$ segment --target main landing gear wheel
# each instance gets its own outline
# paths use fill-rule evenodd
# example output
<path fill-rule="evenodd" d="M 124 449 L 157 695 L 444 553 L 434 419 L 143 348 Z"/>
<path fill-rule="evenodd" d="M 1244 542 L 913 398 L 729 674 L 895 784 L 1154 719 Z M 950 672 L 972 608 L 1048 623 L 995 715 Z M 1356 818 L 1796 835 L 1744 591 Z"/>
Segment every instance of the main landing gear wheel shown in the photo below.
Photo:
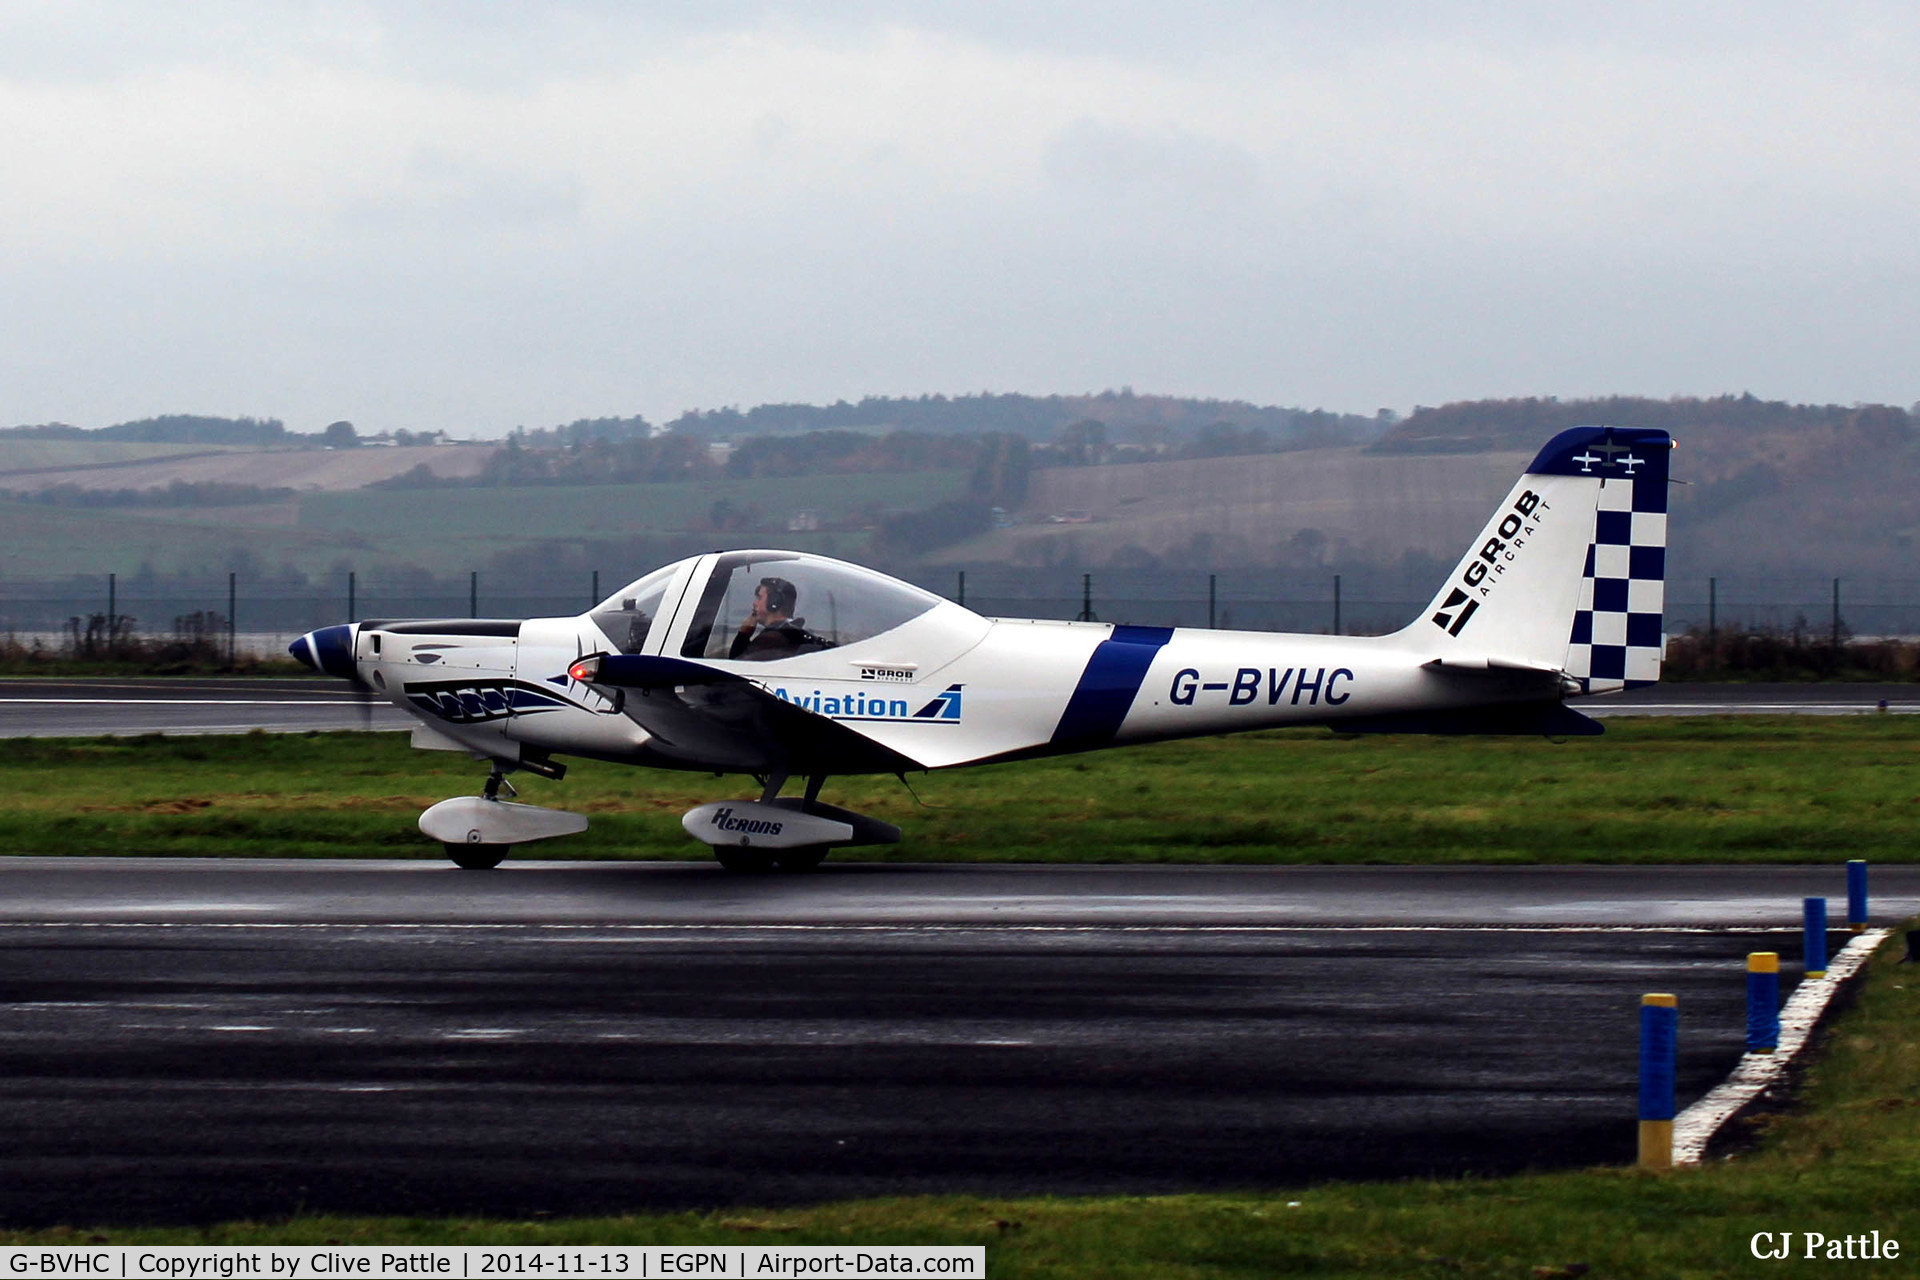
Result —
<path fill-rule="evenodd" d="M 460 868 L 466 870 L 489 870 L 495 868 L 506 856 L 511 846 L 504 844 L 461 844 L 447 843 L 443 846 L 451 860 Z"/>
<path fill-rule="evenodd" d="M 792 872 L 801 872 L 813 870 L 820 866 L 829 853 L 829 846 L 814 846 L 779 851 L 773 856 L 781 871 Z"/>
<path fill-rule="evenodd" d="M 773 871 L 775 863 L 775 855 L 767 851 L 729 847 L 715 847 L 714 852 L 717 860 L 723 868 L 731 872 L 747 874 L 760 874 Z"/>

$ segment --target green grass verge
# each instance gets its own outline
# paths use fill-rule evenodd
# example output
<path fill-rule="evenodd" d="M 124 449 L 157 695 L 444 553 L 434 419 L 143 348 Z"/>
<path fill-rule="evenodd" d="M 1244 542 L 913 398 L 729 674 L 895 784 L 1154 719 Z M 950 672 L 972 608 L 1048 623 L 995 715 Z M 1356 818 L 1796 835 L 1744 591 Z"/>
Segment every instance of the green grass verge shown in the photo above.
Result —
<path fill-rule="evenodd" d="M 833 779 L 824 798 L 902 826 L 900 846 L 843 851 L 835 857 L 891 860 L 1296 863 L 1585 863 L 1788 862 L 1853 857 L 1899 863 L 1920 857 L 1911 832 L 1920 813 L 1920 716 L 1613 719 L 1605 737 L 1554 743 L 1532 738 L 1337 737 L 1318 729 L 1264 732 L 911 777 L 912 793 L 891 778 Z M 8 782 L 0 801 L 10 851 L 22 854 L 383 857 L 435 855 L 414 825 L 420 810 L 445 797 L 477 792 L 484 769 L 462 754 L 410 751 L 403 735 L 261 735 L 0 742 Z M 679 826 L 680 813 L 706 800 L 752 795 L 752 782 L 576 761 L 563 783 L 517 775 L 524 800 L 587 813 L 594 822 L 586 835 L 526 847 L 526 855 L 565 858 L 705 858 Z"/>
<path fill-rule="evenodd" d="M 861 1201 L 818 1206 L 527 1222 L 310 1217 L 192 1229 L 90 1229 L 0 1233 L 7 1243 L 450 1244 L 985 1244 L 990 1274 L 1000 1277 L 1231 1278 L 1298 1274 L 1325 1277 L 1553 1277 L 1656 1278 L 1805 1275 L 1821 1266 L 1801 1259 L 1806 1231 L 1839 1238 L 1877 1231 L 1901 1242 L 1903 1256 L 1894 1263 L 1846 1262 L 1838 1268 L 1850 1276 L 1912 1275 L 1920 1246 L 1920 1036 L 1920 979 L 1893 963 L 1899 949 L 1887 946 L 1871 965 L 1856 1004 L 1836 1022 L 1806 1074 L 1797 1109 L 1768 1118 L 1751 1155 L 1660 1176 L 1617 1167 L 1499 1179 L 1327 1185 L 1236 1194 L 1090 1199 L 945 1197 Z M 1754 1259 L 1748 1241 L 1761 1232 L 1797 1232 L 1792 1263 Z"/>

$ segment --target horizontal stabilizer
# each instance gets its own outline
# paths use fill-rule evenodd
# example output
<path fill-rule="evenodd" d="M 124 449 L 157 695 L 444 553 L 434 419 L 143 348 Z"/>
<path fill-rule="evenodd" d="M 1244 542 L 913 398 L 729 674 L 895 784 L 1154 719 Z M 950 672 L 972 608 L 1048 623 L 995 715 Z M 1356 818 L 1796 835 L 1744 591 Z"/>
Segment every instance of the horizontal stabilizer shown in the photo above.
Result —
<path fill-rule="evenodd" d="M 1452 673 L 1457 672 L 1470 674 L 1491 672 L 1506 674 L 1516 673 L 1554 677 L 1559 677 L 1562 673 L 1560 668 L 1548 664 L 1489 657 L 1485 658 L 1436 658 L 1424 664 L 1427 668 Z"/>
<path fill-rule="evenodd" d="M 1521 703 L 1478 708 L 1394 714 L 1341 721 L 1332 726 L 1339 733 L 1396 733 L 1442 735 L 1514 735 L 1564 737 L 1601 735 L 1604 731 L 1602 724 L 1556 701 L 1545 703 Z"/>

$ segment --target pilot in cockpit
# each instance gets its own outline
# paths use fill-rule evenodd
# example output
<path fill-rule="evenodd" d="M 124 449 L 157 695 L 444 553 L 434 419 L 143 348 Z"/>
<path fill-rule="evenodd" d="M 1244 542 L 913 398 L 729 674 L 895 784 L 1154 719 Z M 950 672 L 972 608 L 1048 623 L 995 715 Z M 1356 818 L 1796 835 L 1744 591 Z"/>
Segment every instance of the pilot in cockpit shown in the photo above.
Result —
<path fill-rule="evenodd" d="M 755 591 L 752 610 L 737 632 L 731 644 L 728 655 L 730 659 L 765 661 L 789 656 L 806 648 L 825 647 L 818 639 L 806 631 L 803 618 L 791 616 L 797 602 L 797 589 L 791 581 L 778 577 L 762 578 Z"/>
<path fill-rule="evenodd" d="M 624 644 L 620 644 L 621 637 L 614 637 L 622 652 L 629 653 L 640 652 L 648 634 L 652 620 L 648 613 L 638 608 L 636 598 L 628 597 L 622 599 L 619 617 L 625 624 Z M 606 624 L 612 636 L 612 620 Z"/>

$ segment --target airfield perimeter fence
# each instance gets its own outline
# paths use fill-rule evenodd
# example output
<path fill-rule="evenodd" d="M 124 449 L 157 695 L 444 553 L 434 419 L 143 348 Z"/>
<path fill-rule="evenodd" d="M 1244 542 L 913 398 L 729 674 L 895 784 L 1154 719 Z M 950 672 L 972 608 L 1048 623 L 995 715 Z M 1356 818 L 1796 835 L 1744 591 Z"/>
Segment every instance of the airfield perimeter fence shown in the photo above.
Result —
<path fill-rule="evenodd" d="M 481 572 L 423 582 L 341 571 L 319 584 L 211 580 L 187 586 L 132 575 L 104 574 L 49 581 L 0 580 L 0 636 L 59 649 L 90 624 L 113 618 L 119 632 L 159 638 L 187 631 L 233 638 L 239 652 L 275 655 L 291 638 L 320 626 L 372 618 L 565 616 L 582 612 L 626 581 L 626 574 L 578 574 L 578 582 L 495 582 Z M 1360 635 L 1385 634 L 1416 620 L 1433 594 L 1390 571 L 1332 572 L 1249 569 L 1216 572 L 1157 569 L 996 569 L 910 571 L 908 580 L 987 616 L 1093 620 L 1124 624 Z M 1807 639 L 1920 636 L 1920 578 L 1715 577 L 1677 579 L 1667 585 L 1667 633 L 1764 631 Z"/>

